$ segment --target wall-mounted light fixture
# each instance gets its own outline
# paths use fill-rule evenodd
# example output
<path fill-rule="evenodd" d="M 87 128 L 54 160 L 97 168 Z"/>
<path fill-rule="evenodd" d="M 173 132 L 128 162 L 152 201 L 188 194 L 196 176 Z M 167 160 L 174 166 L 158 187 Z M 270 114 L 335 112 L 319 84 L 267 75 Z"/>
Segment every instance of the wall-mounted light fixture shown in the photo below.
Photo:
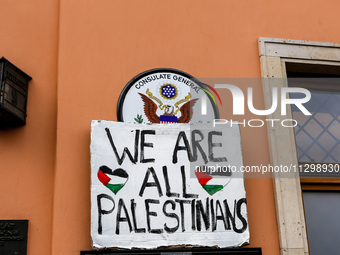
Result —
<path fill-rule="evenodd" d="M 10 126 L 17 126 L 26 124 L 26 108 L 27 104 L 28 84 L 32 78 L 3 57 L 0 60 L 0 125 L 0 129 Z"/>

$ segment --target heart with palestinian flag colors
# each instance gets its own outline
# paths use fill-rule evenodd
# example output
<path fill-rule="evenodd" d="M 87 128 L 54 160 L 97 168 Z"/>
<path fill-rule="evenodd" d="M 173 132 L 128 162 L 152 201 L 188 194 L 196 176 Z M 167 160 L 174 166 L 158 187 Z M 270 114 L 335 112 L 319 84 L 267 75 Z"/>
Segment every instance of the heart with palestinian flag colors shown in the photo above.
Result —
<path fill-rule="evenodd" d="M 199 182 L 203 188 L 205 190 L 211 195 L 212 195 L 221 190 L 228 184 L 231 179 L 231 172 L 229 168 L 224 168 L 227 170 L 225 171 L 213 171 L 209 172 L 209 174 L 205 172 L 206 168 L 200 169 L 199 168 L 194 171 Z"/>
<path fill-rule="evenodd" d="M 121 190 L 127 181 L 129 176 L 127 172 L 123 169 L 122 168 L 118 168 L 113 171 L 108 167 L 104 165 L 100 167 L 97 175 L 100 182 L 109 189 L 115 194 L 117 194 L 119 190 Z"/>

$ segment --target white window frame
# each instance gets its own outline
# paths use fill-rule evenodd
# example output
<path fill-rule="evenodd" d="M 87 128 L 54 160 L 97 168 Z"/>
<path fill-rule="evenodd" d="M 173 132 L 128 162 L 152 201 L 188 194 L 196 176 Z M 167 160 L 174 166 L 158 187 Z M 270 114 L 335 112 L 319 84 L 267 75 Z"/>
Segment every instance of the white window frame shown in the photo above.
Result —
<path fill-rule="evenodd" d="M 296 62 L 314 64 L 340 65 L 340 44 L 336 43 L 305 41 L 285 39 L 267 38 L 259 38 L 258 42 L 259 48 L 262 78 L 286 78 L 285 62 Z M 295 173 L 293 178 L 280 178 L 280 173 L 274 173 L 273 182 L 279 239 L 280 251 L 280 255 L 305 255 L 309 254 L 305 220 L 299 174 Z M 268 133 L 270 156 L 272 165 L 298 165 L 294 129 L 280 126 L 270 127 L 268 121 Z M 270 108 L 272 101 L 272 85 L 270 79 L 263 79 L 263 87 L 266 109 Z M 267 117 L 269 119 L 292 119 L 291 109 L 287 112 L 287 116 L 281 116 L 279 111 L 275 112 Z M 275 81 L 275 86 L 288 87 L 286 79 L 281 79 L 281 82 Z"/>

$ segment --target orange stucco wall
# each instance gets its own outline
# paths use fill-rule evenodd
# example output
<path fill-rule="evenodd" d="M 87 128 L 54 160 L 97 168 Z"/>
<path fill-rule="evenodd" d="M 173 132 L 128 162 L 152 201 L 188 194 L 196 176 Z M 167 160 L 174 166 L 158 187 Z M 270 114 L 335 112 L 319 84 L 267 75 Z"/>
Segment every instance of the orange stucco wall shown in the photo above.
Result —
<path fill-rule="evenodd" d="M 3 23 L 0 39 L 1 54 L 33 77 L 29 90 L 27 126 L 8 130 L 0 130 L 0 157 L 1 161 L 0 184 L 1 200 L 0 219 L 30 219 L 28 254 L 77 255 L 79 251 L 91 249 L 90 226 L 90 119 L 116 120 L 116 105 L 120 92 L 128 81 L 140 72 L 153 68 L 164 67 L 180 69 L 196 77 L 261 77 L 257 43 L 258 37 L 268 37 L 335 42 L 340 42 L 338 10 L 338 0 L 309 1 L 305 0 L 292 1 L 252 0 L 231 1 L 227 0 L 174 0 L 170 1 L 94 0 L 44 0 L 12 1 L 2 0 L 0 13 Z M 272 179 L 247 179 L 246 185 L 251 243 L 252 247 L 262 247 L 263 255 L 279 255 L 279 249 Z M 246 165 L 266 164 L 270 162 L 266 128 L 253 129 L 245 127 L 242 131 L 243 158 Z M 256 106 L 264 108 L 262 88 L 258 86 L 255 101 Z M 222 109 L 222 117 L 230 114 L 227 107 Z"/>

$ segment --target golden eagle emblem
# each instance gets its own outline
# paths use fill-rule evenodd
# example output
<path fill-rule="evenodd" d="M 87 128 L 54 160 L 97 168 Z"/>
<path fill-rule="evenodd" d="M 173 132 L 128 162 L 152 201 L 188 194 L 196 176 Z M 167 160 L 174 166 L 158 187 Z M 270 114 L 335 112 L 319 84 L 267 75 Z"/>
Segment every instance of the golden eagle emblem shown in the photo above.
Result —
<path fill-rule="evenodd" d="M 193 115 L 193 107 L 198 99 L 193 99 L 189 101 L 191 97 L 190 93 L 183 99 L 180 100 L 173 105 L 164 104 L 161 100 L 154 96 L 153 96 L 151 92 L 147 89 L 146 93 L 148 96 L 141 93 L 138 93 L 141 97 L 144 103 L 144 112 L 146 116 L 151 123 L 189 123 Z M 164 114 L 158 116 L 156 112 L 158 108 L 164 111 Z M 179 110 L 181 115 L 178 119 L 176 115 Z M 153 100 L 154 100 L 159 104 L 158 106 Z M 180 108 L 179 105 L 183 103 L 184 103 Z"/>

